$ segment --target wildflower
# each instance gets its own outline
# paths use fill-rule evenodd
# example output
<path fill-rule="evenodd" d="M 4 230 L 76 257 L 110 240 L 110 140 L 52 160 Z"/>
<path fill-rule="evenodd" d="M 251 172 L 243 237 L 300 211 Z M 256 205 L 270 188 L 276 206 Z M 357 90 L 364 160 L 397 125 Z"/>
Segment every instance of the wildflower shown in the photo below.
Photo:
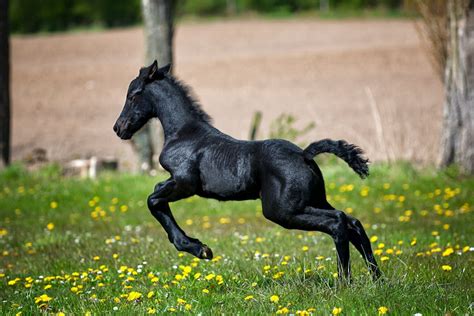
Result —
<path fill-rule="evenodd" d="M 45 290 L 49 289 L 53 286 L 50 284 L 49 284 L 45 286 L 44 289 Z"/>
<path fill-rule="evenodd" d="M 375 235 L 370 238 L 370 242 L 374 243 L 375 242 L 378 240 L 378 236 Z"/>
<path fill-rule="evenodd" d="M 448 272 L 452 270 L 452 267 L 449 265 L 442 265 L 442 270 Z"/>
<path fill-rule="evenodd" d="M 189 311 L 190 309 L 191 311 L 192 305 L 191 304 L 185 304 L 185 308 L 184 306 L 185 310 Z"/>
<path fill-rule="evenodd" d="M 54 223 L 48 223 L 46 227 L 49 231 L 52 231 L 53 230 L 55 226 Z"/>
<path fill-rule="evenodd" d="M 389 260 L 389 257 L 387 256 L 383 256 L 379 259 L 383 262 Z"/>
<path fill-rule="evenodd" d="M 133 291 L 128 294 L 127 299 L 129 301 L 135 301 L 141 298 L 142 294 L 138 292 L 134 291 Z"/>
<path fill-rule="evenodd" d="M 300 249 L 304 252 L 305 252 L 309 250 L 309 247 L 308 246 L 304 246 Z"/>
<path fill-rule="evenodd" d="M 186 303 L 186 301 L 184 299 L 178 298 L 177 301 L 178 304 L 182 305 Z"/>
<path fill-rule="evenodd" d="M 98 261 L 100 258 L 100 256 L 94 256 L 93 259 L 94 261 Z"/>
<path fill-rule="evenodd" d="M 211 273 L 209 274 L 204 278 L 208 281 L 212 280 L 215 276 L 215 274 Z"/>
<path fill-rule="evenodd" d="M 58 203 L 56 201 L 52 201 L 50 204 L 50 208 L 52 209 L 56 209 L 58 207 Z"/>
<path fill-rule="evenodd" d="M 199 279 L 201 275 L 201 273 L 197 272 L 199 273 L 194 274 L 194 279 Z"/>
<path fill-rule="evenodd" d="M 379 315 L 383 315 L 387 313 L 389 309 L 388 308 L 384 306 L 380 306 L 378 309 L 378 313 Z"/>
<path fill-rule="evenodd" d="M 65 316 L 65 313 L 63 312 L 59 312 L 55 315 L 58 316 Z"/>
<path fill-rule="evenodd" d="M 279 309 L 278 309 L 276 313 L 277 314 L 287 314 L 289 313 L 289 309 L 287 307 L 283 307 Z"/>
<path fill-rule="evenodd" d="M 42 303 L 46 303 L 50 301 L 51 299 L 52 301 L 52 297 L 50 297 L 46 294 L 43 294 L 43 295 L 36 297 L 35 298 L 35 303 L 37 304 Z"/>
<path fill-rule="evenodd" d="M 152 298 L 154 296 L 155 292 L 153 291 L 149 291 L 151 292 L 148 292 L 147 296 L 148 298 Z"/>
<path fill-rule="evenodd" d="M 151 307 L 150 306 L 147 310 L 147 314 L 155 314 L 156 313 L 156 309 Z"/>
<path fill-rule="evenodd" d="M 205 294 L 209 294 L 209 290 L 205 288 L 206 289 L 204 289 L 201 291 Z"/>
<path fill-rule="evenodd" d="M 342 310 L 342 308 L 340 307 L 334 307 L 332 311 L 332 315 L 337 315 L 341 314 Z"/>
<path fill-rule="evenodd" d="M 270 297 L 270 301 L 273 303 L 278 303 L 279 301 L 279 297 L 277 295 L 273 295 Z"/>
<path fill-rule="evenodd" d="M 444 257 L 451 255 L 453 252 L 454 254 L 454 252 L 453 248 L 450 247 L 446 249 L 445 250 L 442 254 L 443 258 Z"/>
<path fill-rule="evenodd" d="M 247 301 L 252 299 L 255 297 L 253 295 L 249 295 L 245 297 L 244 300 Z"/>

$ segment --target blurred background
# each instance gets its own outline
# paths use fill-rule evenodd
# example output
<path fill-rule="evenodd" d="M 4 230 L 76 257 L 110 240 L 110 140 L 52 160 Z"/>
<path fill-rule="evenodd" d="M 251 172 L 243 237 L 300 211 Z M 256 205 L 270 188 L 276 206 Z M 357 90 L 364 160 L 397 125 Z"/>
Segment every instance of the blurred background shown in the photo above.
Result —
<path fill-rule="evenodd" d="M 11 156 L 13 161 L 55 161 L 66 164 L 75 159 L 104 159 L 124 170 L 155 169 L 161 139 L 135 141 L 135 145 L 121 141 L 111 129 L 124 103 L 128 84 L 138 73 L 139 68 L 156 58 L 160 64 L 172 61 L 175 75 L 192 87 L 203 107 L 213 118 L 215 126 L 224 132 L 241 139 L 279 137 L 290 139 L 301 145 L 322 138 L 346 139 L 363 147 L 372 161 L 408 160 L 423 165 L 436 163 L 440 152 L 443 105 L 444 101 L 443 70 L 433 53 L 433 39 L 426 22 L 426 10 L 445 6 L 445 1 L 385 0 L 188 0 L 175 1 L 141 0 L 118 1 L 106 0 L 89 1 L 85 0 L 10 0 L 11 130 Z M 159 136 L 159 128 L 154 127 L 151 132 Z"/>

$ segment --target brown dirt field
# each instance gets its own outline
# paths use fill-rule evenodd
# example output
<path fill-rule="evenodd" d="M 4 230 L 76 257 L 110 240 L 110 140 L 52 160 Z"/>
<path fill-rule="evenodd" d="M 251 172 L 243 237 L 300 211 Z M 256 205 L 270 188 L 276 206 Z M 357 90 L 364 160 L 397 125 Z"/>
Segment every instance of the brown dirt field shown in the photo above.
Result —
<path fill-rule="evenodd" d="M 387 156 L 425 162 L 435 161 L 438 146 L 442 112 L 443 88 L 432 68 L 419 40 L 413 22 L 393 20 L 347 21 L 298 20 L 243 20 L 183 23 L 178 26 L 176 36 L 176 74 L 193 87 L 205 110 L 214 118 L 215 126 L 237 138 L 247 138 L 253 111 L 260 110 L 264 113 L 260 137 L 267 137 L 270 123 L 282 113 L 292 113 L 302 125 L 314 120 L 316 127 L 305 139 L 343 138 L 364 148 L 372 160 L 385 160 Z M 50 159 L 60 161 L 92 155 L 117 157 L 125 167 L 134 165 L 135 159 L 129 144 L 119 140 L 112 131 L 112 126 L 123 104 L 128 84 L 143 63 L 144 47 L 143 34 L 140 28 L 27 37 L 12 37 L 13 159 L 19 160 L 37 147 L 46 148 Z M 388 154 L 384 152 L 377 139 L 367 88 L 371 90 L 381 115 Z"/>

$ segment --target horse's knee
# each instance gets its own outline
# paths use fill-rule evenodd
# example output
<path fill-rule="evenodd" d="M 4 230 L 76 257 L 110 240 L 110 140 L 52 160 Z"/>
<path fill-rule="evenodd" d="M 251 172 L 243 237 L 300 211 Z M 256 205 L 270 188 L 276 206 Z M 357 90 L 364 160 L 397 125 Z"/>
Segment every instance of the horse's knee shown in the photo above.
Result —
<path fill-rule="evenodd" d="M 152 194 L 148 196 L 147 201 L 147 205 L 149 210 L 153 213 L 157 211 L 158 211 L 157 205 L 159 204 L 160 200 L 161 199 L 157 197 L 153 194 Z"/>

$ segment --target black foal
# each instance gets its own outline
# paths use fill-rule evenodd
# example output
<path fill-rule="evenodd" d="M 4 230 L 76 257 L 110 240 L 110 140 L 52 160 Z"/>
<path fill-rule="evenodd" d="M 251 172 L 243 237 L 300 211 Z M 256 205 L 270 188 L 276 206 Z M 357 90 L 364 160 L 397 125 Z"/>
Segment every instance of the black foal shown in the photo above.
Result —
<path fill-rule="evenodd" d="M 148 206 L 151 212 L 167 232 L 169 239 L 178 250 L 188 252 L 200 258 L 210 259 L 213 255 L 211 249 L 196 239 L 190 237 L 177 225 L 168 203 L 195 195 L 224 201 L 233 200 L 261 199 L 264 217 L 286 228 L 328 233 L 334 240 L 338 256 L 338 266 L 339 276 L 349 277 L 350 271 L 349 254 L 349 241 L 353 244 L 366 261 L 374 277 L 378 277 L 380 272 L 373 254 L 369 240 L 362 225 L 358 220 L 331 206 L 326 199 L 323 176 L 313 158 L 320 153 L 333 153 L 342 159 L 363 178 L 368 175 L 368 160 L 362 157 L 362 150 L 356 146 L 343 141 L 323 140 L 311 144 L 304 150 L 285 140 L 244 141 L 235 139 L 219 131 L 210 124 L 210 118 L 190 95 L 189 90 L 169 73 L 170 65 L 158 69 L 156 61 L 151 65 L 141 69 L 138 76 L 130 83 L 124 107 L 113 129 L 121 139 L 129 139 L 151 118 L 158 118 L 163 126 L 165 140 L 159 163 L 172 175 L 169 179 L 156 185 L 154 191 L 148 198 Z"/>

